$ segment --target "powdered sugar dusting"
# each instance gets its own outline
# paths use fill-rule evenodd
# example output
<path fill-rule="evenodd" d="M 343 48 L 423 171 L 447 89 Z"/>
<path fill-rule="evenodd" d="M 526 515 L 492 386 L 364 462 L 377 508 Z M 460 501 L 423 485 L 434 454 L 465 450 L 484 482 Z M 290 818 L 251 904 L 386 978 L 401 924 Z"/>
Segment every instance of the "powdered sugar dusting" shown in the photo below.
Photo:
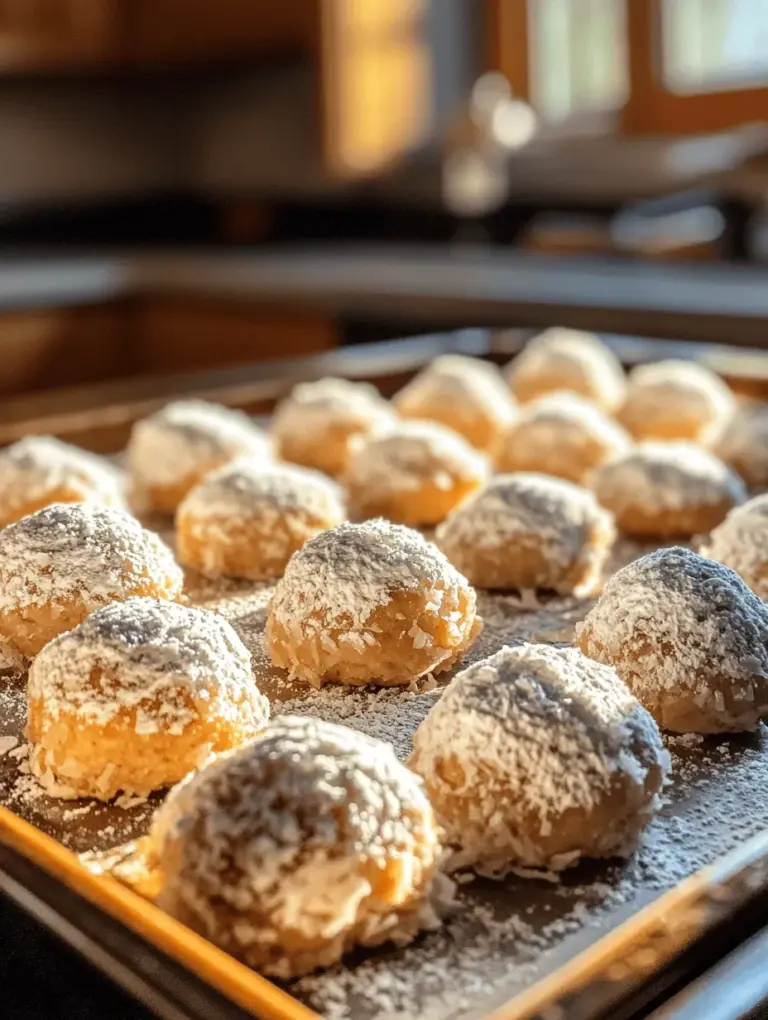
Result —
<path fill-rule="evenodd" d="M 256 519 L 270 521 L 292 511 L 301 511 L 320 520 L 328 519 L 338 524 L 344 517 L 340 488 L 326 476 L 318 471 L 287 464 L 265 465 L 260 461 L 249 458 L 239 458 L 211 474 L 185 498 L 179 509 L 179 515 L 203 521 L 223 517 L 229 522 Z"/>
<path fill-rule="evenodd" d="M 353 433 L 377 432 L 389 428 L 395 420 L 394 412 L 389 404 L 372 385 L 331 377 L 294 386 L 288 398 L 279 405 L 273 419 L 272 432 L 280 440 L 289 440 L 335 428 L 341 428 Z"/>
<path fill-rule="evenodd" d="M 378 519 L 360 524 L 343 524 L 320 534 L 309 542 L 291 559 L 284 576 L 277 584 L 272 603 L 272 613 L 289 629 L 299 621 L 308 621 L 312 614 L 318 614 L 318 627 L 327 628 L 341 625 L 353 630 L 362 628 L 376 608 L 388 603 L 394 591 L 466 586 L 466 581 L 437 548 L 412 529 Z"/>
<path fill-rule="evenodd" d="M 253 456 L 263 461 L 270 459 L 271 451 L 268 437 L 242 412 L 199 400 L 172 402 L 155 414 L 137 423 L 134 427 L 128 447 L 128 459 L 132 477 L 142 485 L 172 485 L 196 474 L 202 464 L 243 455 Z"/>
<path fill-rule="evenodd" d="M 761 599 L 768 601 L 768 494 L 762 494 L 730 512 L 723 523 L 713 530 L 708 541 L 702 549 L 702 553 L 726 565 L 737 572 Z"/>
<path fill-rule="evenodd" d="M 137 520 L 125 512 L 86 504 L 53 504 L 0 531 L 0 611 L 11 612 L 21 607 L 42 605 L 49 601 L 61 601 L 76 597 L 94 608 L 121 593 L 139 578 L 149 578 L 175 592 L 181 591 L 182 574 L 169 549 L 155 534 L 143 528 Z"/>
<path fill-rule="evenodd" d="M 342 965 L 292 983 L 289 991 L 332 1020 L 407 1017 L 441 1020 L 492 1009 L 572 957 L 659 894 L 768 827 L 768 802 L 754 793 L 768 787 L 768 734 L 762 726 L 756 733 L 718 738 L 665 738 L 674 762 L 663 808 L 647 830 L 641 848 L 622 864 L 585 863 L 565 874 L 558 885 L 509 875 L 502 883 L 478 879 L 459 890 L 459 908 L 443 926 L 405 949 L 384 948 L 350 957 Z M 442 687 L 428 691 L 326 688 L 317 690 L 289 681 L 286 675 L 270 666 L 264 646 L 264 628 L 272 586 L 228 581 L 210 582 L 196 576 L 188 587 L 193 599 L 226 615 L 252 654 L 255 672 L 278 713 L 287 710 L 342 722 L 395 744 L 402 759 L 410 753 L 412 733 L 439 697 Z M 23 743 L 26 682 L 14 655 L 0 661 L 0 735 L 17 737 L 19 744 L 0 759 L 0 795 L 2 802 L 78 852 L 117 846 L 146 832 L 158 797 L 129 809 L 88 801 L 73 804 L 48 797 L 27 768 L 28 747 Z M 592 603 L 583 599 L 540 598 L 535 600 L 479 592 L 478 611 L 485 619 L 485 630 L 465 661 L 495 652 L 502 644 L 526 641 L 568 641 Z M 647 547 L 625 542 L 614 552 L 619 563 L 648 551 Z"/>
<path fill-rule="evenodd" d="M 431 875 L 440 851 L 431 808 L 419 780 L 397 760 L 390 746 L 353 730 L 306 717 L 288 716 L 277 720 L 260 738 L 226 756 L 174 789 L 159 812 L 152 829 L 152 842 L 162 865 L 168 843 L 177 843 L 161 901 L 184 909 L 202 931 L 268 973 L 285 977 L 314 965 L 334 962 L 351 943 L 409 942 L 422 925 L 416 915 L 420 900 L 428 898 Z M 399 889 L 376 892 L 371 866 L 383 873 L 389 869 Z M 283 942 L 296 943 L 296 933 L 315 946 L 290 952 Z M 231 912 L 217 904 L 235 905 L 240 919 L 231 925 Z"/>
<path fill-rule="evenodd" d="M 586 618 L 582 647 L 592 657 L 613 663 L 644 704 L 662 703 L 666 694 L 690 690 L 692 703 L 720 718 L 723 729 L 752 728 L 768 707 L 768 610 L 733 570 L 681 547 L 660 549 L 626 566 L 608 581 L 599 602 Z"/>
<path fill-rule="evenodd" d="M 252 705 L 254 729 L 266 725 L 270 706 L 253 684 L 250 655 L 230 625 L 218 615 L 202 610 L 147 598 L 135 598 L 105 606 L 88 617 L 81 625 L 51 641 L 35 659 L 29 673 L 28 699 L 41 701 L 47 722 L 54 723 L 63 711 L 88 724 L 107 725 L 121 710 L 136 710 L 136 733 L 164 732 L 179 735 L 196 716 L 201 706 L 210 717 L 242 716 L 243 701 Z"/>
<path fill-rule="evenodd" d="M 576 394 L 565 392 L 549 393 L 526 405 L 522 410 L 518 419 L 505 434 L 496 451 L 497 463 L 514 462 L 516 468 L 548 471 L 578 481 L 582 474 L 602 461 L 627 450 L 631 444 L 630 436 L 615 422 L 604 414 L 597 405 Z"/>
<path fill-rule="evenodd" d="M 614 409 L 622 401 L 625 390 L 625 377 L 621 364 L 611 350 L 594 335 L 561 327 L 553 327 L 535 337 L 505 370 L 511 389 L 522 399 L 529 399 L 544 392 L 555 390 L 573 391 L 593 399 L 608 410 Z"/>
<path fill-rule="evenodd" d="M 458 908 L 439 931 L 430 933 L 406 949 L 384 948 L 349 958 L 341 965 L 292 983 L 289 991 L 332 1020 L 382 1020 L 396 1016 L 448 1020 L 481 1009 L 486 1013 L 575 955 L 649 901 L 768 826 L 768 802 L 753 793 L 768 786 L 768 733 L 762 727 L 757 734 L 719 738 L 665 738 L 674 762 L 663 808 L 647 830 L 641 847 L 626 863 L 584 863 L 564 875 L 558 885 L 509 876 L 501 883 L 479 878 L 458 890 Z M 228 582 L 206 583 L 199 593 L 207 606 L 225 614 L 251 652 L 260 686 L 269 693 L 274 715 L 286 711 L 341 722 L 394 744 L 402 761 L 410 754 L 412 733 L 439 698 L 442 687 L 423 694 L 406 690 L 315 688 L 290 682 L 285 674 L 270 667 L 264 648 L 264 627 L 271 586 Z M 26 746 L 22 744 L 0 759 L 0 792 L 3 802 L 77 851 L 112 848 L 146 832 L 156 800 L 127 810 L 87 800 L 76 805 L 48 797 L 26 770 Z M 466 660 L 489 655 L 510 642 L 571 640 L 574 628 L 593 605 L 589 600 L 551 598 L 521 607 L 520 598 L 479 593 L 478 606 L 487 626 Z M 22 675 L 0 677 L 0 732 L 23 738 L 26 684 Z M 624 542 L 619 561 L 641 554 L 644 547 Z"/>
<path fill-rule="evenodd" d="M 496 476 L 482 489 L 468 498 L 437 528 L 436 541 L 459 567 L 471 561 L 474 549 L 496 552 L 502 561 L 509 543 L 528 545 L 538 550 L 545 561 L 560 568 L 563 574 L 580 561 L 587 565 L 593 558 L 595 571 L 599 573 L 613 530 L 611 515 L 598 506 L 592 493 L 571 483 L 550 476 L 522 472 Z M 597 544 L 595 537 L 598 532 L 605 534 L 605 540 Z"/>
<path fill-rule="evenodd" d="M 497 1008 L 570 959 L 668 889 L 741 844 L 766 825 L 768 811 L 760 811 L 760 819 L 750 818 L 742 805 L 753 802 L 755 789 L 768 781 L 768 734 L 763 730 L 756 736 L 723 740 L 708 738 L 694 748 L 674 737 L 667 741 L 672 758 L 671 785 L 666 788 L 664 805 L 646 831 L 642 845 L 630 859 L 619 864 L 585 862 L 563 875 L 558 885 L 508 875 L 503 884 L 480 878 L 458 889 L 458 907 L 439 930 L 404 952 L 380 951 L 375 956 L 304 978 L 290 987 L 301 1000 L 331 1020 L 365 1017 L 388 1020 L 397 1016 L 448 1020 Z"/>
<path fill-rule="evenodd" d="M 768 485 L 768 403 L 756 402 L 743 405 L 728 419 L 712 429 L 707 437 L 712 450 L 736 470 L 752 485 Z"/>
<path fill-rule="evenodd" d="M 429 483 L 447 491 L 460 482 L 480 482 L 488 476 L 488 464 L 484 456 L 470 446 L 458 433 L 431 421 L 403 421 L 383 436 L 375 436 L 361 441 L 356 447 L 346 475 L 347 484 L 363 492 L 366 501 L 373 502 L 400 492 L 416 492 Z"/>
<path fill-rule="evenodd" d="M 608 461 L 597 469 L 591 482 L 599 501 L 613 510 L 618 516 L 634 508 L 641 508 L 649 514 L 662 514 L 666 511 L 716 506 L 728 501 L 736 505 L 746 499 L 746 489 L 740 478 L 716 457 L 695 444 L 686 442 L 646 442 Z"/>
<path fill-rule="evenodd" d="M 400 413 L 412 418 L 433 418 L 445 422 L 447 413 L 455 420 L 457 431 L 463 432 L 462 424 L 470 429 L 478 423 L 485 422 L 495 433 L 510 423 L 516 415 L 515 403 L 499 371 L 493 364 L 474 358 L 454 354 L 439 356 L 395 395 L 394 402 Z"/>
<path fill-rule="evenodd" d="M 639 366 L 630 373 L 626 402 L 619 418 L 636 435 L 685 435 L 693 438 L 727 419 L 733 412 L 735 405 L 733 394 L 723 380 L 707 368 L 690 361 L 670 359 Z"/>
<path fill-rule="evenodd" d="M 121 473 L 106 460 L 50 436 L 30 436 L 0 451 L 0 501 L 3 520 L 14 517 L 14 508 L 29 506 L 62 488 L 83 500 L 119 507 L 123 501 Z"/>
<path fill-rule="evenodd" d="M 511 864 L 558 869 L 573 865 L 582 853 L 593 857 L 629 854 L 657 804 L 653 795 L 644 789 L 652 764 L 656 771 L 655 786 L 658 791 L 669 763 L 657 726 L 611 670 L 588 659 L 577 649 L 535 644 L 506 647 L 458 674 L 415 735 L 411 766 L 425 778 L 437 811 L 443 816 L 452 843 L 461 848 L 460 861 L 493 871 Z M 568 812 L 582 812 L 585 818 L 600 807 L 609 790 L 621 784 L 632 810 L 618 809 L 602 818 L 598 834 L 586 821 L 581 842 L 565 853 L 559 844 L 548 851 L 548 839 Z M 463 780 L 445 779 L 443 771 L 448 760 L 457 762 Z"/>

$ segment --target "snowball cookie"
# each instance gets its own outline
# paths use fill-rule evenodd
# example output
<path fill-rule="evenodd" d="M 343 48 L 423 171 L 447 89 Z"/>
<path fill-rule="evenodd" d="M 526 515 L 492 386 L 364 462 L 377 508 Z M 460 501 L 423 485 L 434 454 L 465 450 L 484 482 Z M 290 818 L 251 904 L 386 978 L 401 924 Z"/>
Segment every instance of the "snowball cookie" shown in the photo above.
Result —
<path fill-rule="evenodd" d="M 708 444 L 711 450 L 740 474 L 749 485 L 762 486 L 768 485 L 768 403 L 752 403 L 742 407 L 721 427 L 712 430 Z"/>
<path fill-rule="evenodd" d="M 673 359 L 637 367 L 630 373 L 626 399 L 618 414 L 619 420 L 629 432 L 638 439 L 657 439 L 661 440 L 682 439 L 700 440 L 708 430 L 727 420 L 732 414 L 735 406 L 733 394 L 719 376 L 703 366 L 691 362 Z"/>
<path fill-rule="evenodd" d="M 715 733 L 756 729 L 761 719 L 768 716 L 768 610 L 736 573 L 729 568 L 681 547 L 659 549 L 621 569 L 609 580 L 595 608 L 587 615 L 579 636 L 579 646 L 588 656 L 613 667 L 663 728 L 675 732 Z"/>
<path fill-rule="evenodd" d="M 270 607 L 267 625 L 268 646 L 272 662 L 315 686 L 327 681 L 356 685 L 376 684 L 387 685 L 407 684 L 424 675 L 448 670 L 471 644 L 482 627 L 475 613 L 476 593 L 439 550 L 416 532 L 380 519 L 360 524 L 344 524 L 317 535 L 292 557 L 282 579 L 277 583 Z"/>
<path fill-rule="evenodd" d="M 370 384 L 334 378 L 328 378 L 313 382 L 303 383 L 294 387 L 289 396 L 277 408 L 272 427 L 272 432 L 280 456 L 287 461 L 318 469 L 333 476 L 341 474 L 348 465 L 351 444 L 356 437 L 381 434 L 391 428 L 396 419 L 395 413 L 389 403 Z"/>
<path fill-rule="evenodd" d="M 273 722 L 264 734 L 240 749 L 227 754 L 174 789 L 156 815 L 150 837 L 149 860 L 156 860 L 161 884 L 158 905 L 220 947 L 262 973 L 287 978 L 332 965 L 356 945 L 374 946 L 389 941 L 406 945 L 420 931 L 440 923 L 433 905 L 440 884 L 433 881 L 441 849 L 433 812 L 419 779 L 398 761 L 391 746 L 346 727 L 311 718 L 287 716 Z"/>
<path fill-rule="evenodd" d="M 82 624 L 52 640 L 36 657 L 29 672 L 27 737 L 32 745 L 30 768 L 50 794 L 66 798 L 91 797 L 106 800 L 121 792 L 143 795 L 177 782 L 215 753 L 239 746 L 263 730 L 269 718 L 269 703 L 253 681 L 250 655 L 228 622 L 214 613 L 149 598 L 133 598 L 124 602 L 108 604 L 87 617 Z"/>
<path fill-rule="evenodd" d="M 764 601 L 768 601 L 768 494 L 763 494 L 732 510 L 721 525 L 713 530 L 703 554 L 726 565 L 737 572 L 756 595 Z"/>
<path fill-rule="evenodd" d="M 433 422 L 409 421 L 400 423 L 386 435 L 366 439 L 357 446 L 344 478 L 351 515 L 360 518 L 383 516 L 393 521 L 414 526 L 430 526 L 442 521 L 448 513 L 481 485 L 488 478 L 489 468 L 486 458 L 452 430 Z"/>
<path fill-rule="evenodd" d="M 517 421 L 513 422 L 502 436 L 496 450 L 496 466 L 501 472 L 534 471 L 564 478 L 573 482 L 582 482 L 592 470 L 611 457 L 628 449 L 632 443 L 628 434 L 592 403 L 575 394 L 560 392 L 547 395 L 525 406 Z"/>
<path fill-rule="evenodd" d="M 49 436 L 30 436 L 0 451 L 0 528 L 52 503 L 91 502 L 119 508 L 123 503 L 119 472 L 103 459 L 86 451 Z"/>
<path fill-rule="evenodd" d="M 480 359 L 457 355 L 445 355 L 435 359 L 429 366 L 417 375 L 394 397 L 394 403 L 399 413 L 407 418 L 426 419 L 451 427 L 475 447 L 487 451 L 493 447 L 502 433 L 516 417 L 516 405 L 497 367 Z"/>
<path fill-rule="evenodd" d="M 214 472 L 187 496 L 177 511 L 177 551 L 180 562 L 210 577 L 230 576 L 259 580 L 281 577 L 290 556 L 314 535 L 341 522 L 346 518 L 338 487 L 326 476 L 312 470 L 281 464 L 266 467 L 250 458 L 242 458 Z"/>
<path fill-rule="evenodd" d="M 0 635 L 24 655 L 33 656 L 51 639 L 79 624 L 92 611 L 109 602 L 140 596 L 174 600 L 181 596 L 182 574 L 170 551 L 157 535 L 143 528 L 138 521 L 123 511 L 76 503 L 52 505 L 24 518 L 0 531 Z"/>
<path fill-rule="evenodd" d="M 746 500 L 746 491 L 742 481 L 722 461 L 698 446 L 686 442 L 663 443 L 647 442 L 607 462 L 597 469 L 592 478 L 592 485 L 599 502 L 614 514 L 619 529 L 625 534 L 639 538 L 687 537 L 710 530 L 722 521 L 730 509 Z"/>
<path fill-rule="evenodd" d="M 186 494 L 207 475 L 217 468 L 242 455 L 250 455 L 263 463 L 271 460 L 271 449 L 268 437 L 242 412 L 202 401 L 190 400 L 171 403 L 155 414 L 135 424 L 128 446 L 128 459 L 132 503 L 138 511 L 172 514 Z"/>
<path fill-rule="evenodd" d="M 562 870 L 585 858 L 629 856 L 654 813 L 669 763 L 656 723 L 612 670 L 587 658 L 577 649 L 538 644 L 526 644 L 505 648 L 458 674 L 414 734 L 410 765 L 423 779 L 447 841 L 460 848 L 452 866 L 472 866 L 491 875 L 515 866 Z"/>
<path fill-rule="evenodd" d="M 449 559 L 476 587 L 506 590 L 553 589 L 563 595 L 592 593 L 599 580 L 602 567 L 614 538 L 612 517 L 599 506 L 591 493 L 571 483 L 545 475 L 520 473 L 497 476 L 484 488 L 461 505 L 437 530 L 436 541 Z"/>
<path fill-rule="evenodd" d="M 617 408 L 623 400 L 625 391 L 625 377 L 621 364 L 611 350 L 592 334 L 558 327 L 547 330 L 530 341 L 506 369 L 506 377 L 512 391 L 519 401 L 525 403 L 552 391 L 570 391 L 589 399 L 605 410 L 611 412 Z"/>

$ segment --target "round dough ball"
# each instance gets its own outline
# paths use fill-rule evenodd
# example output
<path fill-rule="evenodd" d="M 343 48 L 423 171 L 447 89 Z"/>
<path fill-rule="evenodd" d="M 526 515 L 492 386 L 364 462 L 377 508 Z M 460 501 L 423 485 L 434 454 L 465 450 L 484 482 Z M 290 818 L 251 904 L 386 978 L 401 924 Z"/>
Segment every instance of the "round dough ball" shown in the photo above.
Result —
<path fill-rule="evenodd" d="M 647 442 L 603 464 L 592 477 L 592 485 L 599 502 L 613 513 L 618 527 L 624 534 L 639 538 L 689 537 L 710 530 L 722 521 L 731 509 L 745 500 L 746 491 L 741 479 L 713 455 L 691 443 L 655 443 Z"/>
<path fill-rule="evenodd" d="M 619 421 L 637 439 L 652 439 L 665 440 L 682 439 L 701 440 L 707 431 L 728 420 L 733 413 L 735 404 L 732 392 L 719 376 L 703 366 L 691 362 L 671 359 L 652 364 L 639 366 L 630 373 L 626 399 L 618 414 Z"/>
<path fill-rule="evenodd" d="M 417 532 L 379 519 L 360 524 L 345 524 L 317 535 L 293 556 L 272 597 L 267 625 L 268 648 L 274 664 L 318 687 L 324 680 L 353 685 L 406 685 L 419 677 L 449 669 L 472 643 L 482 627 L 475 613 L 475 592 L 435 545 L 428 542 Z"/>
<path fill-rule="evenodd" d="M 285 979 L 332 965 L 356 945 L 374 946 L 394 939 L 400 946 L 439 922 L 432 901 L 440 885 L 434 881 L 441 849 L 433 812 L 419 779 L 398 761 L 391 746 L 350 729 L 316 719 L 290 716 L 277 719 L 260 738 L 224 756 L 173 790 L 155 818 L 150 839 L 149 859 L 157 863 L 161 881 L 160 906 L 220 947 L 258 971 Z"/>
<path fill-rule="evenodd" d="M 563 595 L 591 593 L 599 582 L 603 565 L 614 538 L 612 517 L 599 506 L 590 492 L 571 483 L 543 475 L 522 473 L 498 476 L 458 508 L 437 531 L 436 540 L 449 559 L 478 588 L 512 590 L 552 589 Z"/>
<path fill-rule="evenodd" d="M 355 451 L 344 479 L 351 513 L 358 518 L 381 516 L 399 523 L 415 526 L 431 526 L 441 521 L 470 494 L 480 487 L 488 476 L 489 468 L 486 458 L 472 447 L 458 434 L 434 422 L 409 421 L 401 423 L 386 435 L 361 441 Z"/>
<path fill-rule="evenodd" d="M 719 428 L 714 429 L 710 435 L 709 448 L 742 476 L 749 485 L 760 486 L 768 486 L 768 403 L 752 403 L 739 408 L 734 415 Z"/>
<path fill-rule="evenodd" d="M 88 616 L 80 625 L 49 642 L 35 659 L 29 672 L 27 737 L 33 745 L 29 765 L 48 793 L 64 798 L 89 797 L 108 800 L 120 792 L 143 795 L 176 782 L 206 762 L 213 753 L 237 747 L 263 730 L 269 719 L 269 703 L 253 681 L 250 655 L 228 622 L 211 612 L 147 598 L 134 598 L 105 606 Z"/>
<path fill-rule="evenodd" d="M 713 733 L 752 730 L 768 715 L 768 610 L 733 570 L 684 548 L 668 547 L 644 556 L 617 572 L 608 582 L 595 608 L 587 615 L 579 636 L 579 645 L 586 655 L 613 667 L 663 729 L 683 733 Z"/>
<path fill-rule="evenodd" d="M 593 334 L 557 327 L 547 330 L 530 341 L 506 369 L 506 377 L 512 391 L 520 402 L 525 403 L 553 391 L 571 391 L 591 401 L 610 413 L 620 405 L 624 397 L 626 384 L 622 366 L 612 351 Z"/>
<path fill-rule="evenodd" d="M 482 873 L 495 875 L 517 866 L 563 870 L 582 859 L 630 855 L 655 811 L 669 761 L 655 722 L 611 669 L 585 658 L 578 649 L 536 644 L 505 648 L 458 674 L 414 734 L 410 767 L 424 778 L 430 799 L 446 834 L 446 841 L 460 848 L 451 866 L 473 866 Z"/>
<path fill-rule="evenodd" d="M 630 448 L 631 440 L 627 433 L 608 417 L 594 404 L 574 394 L 562 392 L 547 395 L 525 406 L 520 416 L 504 433 L 496 449 L 496 467 L 503 472 L 533 471 L 563 478 L 579 484 L 597 467 L 606 460 Z"/>
<path fill-rule="evenodd" d="M 712 531 L 706 548 L 702 550 L 703 554 L 726 565 L 738 573 L 754 593 L 763 601 L 768 601 L 768 494 L 763 494 L 732 510 L 721 524 Z"/>
<path fill-rule="evenodd" d="M 215 469 L 240 456 L 248 455 L 265 464 L 272 459 L 270 440 L 244 413 L 196 399 L 171 403 L 152 416 L 135 424 L 127 449 L 132 504 L 140 512 L 174 513 L 178 505 L 191 489 Z"/>
<path fill-rule="evenodd" d="M 100 457 L 49 436 L 30 436 L 0 451 L 0 528 L 14 522 L 25 516 L 53 503 L 89 502 L 117 508 L 123 505 L 121 478 L 119 472 Z"/>
<path fill-rule="evenodd" d="M 391 429 L 396 420 L 396 415 L 390 404 L 369 384 L 334 378 L 326 378 L 315 382 L 303 383 L 295 386 L 288 397 L 277 408 L 271 430 L 280 455 L 285 460 L 320 470 L 333 476 L 338 476 L 347 468 L 354 439 L 358 437 L 381 434 Z"/>
<path fill-rule="evenodd" d="M 293 553 L 315 535 L 342 522 L 346 518 L 338 487 L 324 475 L 312 470 L 286 465 L 263 466 L 258 462 L 244 457 L 214 472 L 187 496 L 177 511 L 177 549 L 180 562 L 214 578 L 224 576 L 261 580 L 280 577 Z"/>
<path fill-rule="evenodd" d="M 126 512 L 84 504 L 54 504 L 22 519 L 0 531 L 0 634 L 23 655 L 34 656 L 51 639 L 81 623 L 90 612 L 109 602 L 140 595 L 175 601 L 181 594 L 183 580 L 181 570 L 165 544 Z"/>
<path fill-rule="evenodd" d="M 493 448 L 502 433 L 516 417 L 516 405 L 498 369 L 492 363 L 460 355 L 444 355 L 436 359 L 394 396 L 394 404 L 401 415 L 407 418 L 432 420 L 452 428 L 476 448 L 487 451 Z"/>

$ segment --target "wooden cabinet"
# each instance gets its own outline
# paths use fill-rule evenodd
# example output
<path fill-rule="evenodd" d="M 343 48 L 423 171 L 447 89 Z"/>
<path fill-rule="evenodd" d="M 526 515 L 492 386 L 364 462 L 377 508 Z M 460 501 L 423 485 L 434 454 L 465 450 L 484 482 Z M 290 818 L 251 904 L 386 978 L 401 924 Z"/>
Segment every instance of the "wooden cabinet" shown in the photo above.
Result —
<path fill-rule="evenodd" d="M 320 0 L 214 0 L 122 0 L 126 7 L 123 15 L 125 56 L 128 61 L 170 63 L 211 62 L 249 57 L 263 53 L 313 46 L 318 29 Z"/>
<path fill-rule="evenodd" d="M 121 7 L 112 0 L 0 0 L 0 71 L 4 72 L 92 67 L 118 60 L 122 43 Z"/>
<path fill-rule="evenodd" d="M 431 72 L 427 25 L 429 10 L 426 0 L 0 0 L 0 74 L 191 67 L 234 61 L 257 61 L 267 55 L 299 51 L 314 70 L 313 97 L 317 112 L 311 140 L 334 176 L 350 178 L 369 176 L 394 162 L 421 140 L 429 125 Z"/>
<path fill-rule="evenodd" d="M 131 370 L 132 346 L 128 341 L 125 308 L 119 303 L 109 305 L 62 308 L 38 309 L 0 314 L 0 392 L 6 394 L 88 383 L 129 374 Z"/>
<path fill-rule="evenodd" d="M 179 374 L 320 353 L 338 345 L 339 327 L 334 317 L 285 306 L 192 297 L 137 297 L 96 305 L 0 312 L 0 394 L 14 394 L 101 382 L 119 378 Z"/>
<path fill-rule="evenodd" d="M 149 374 L 180 373 L 274 359 L 283 359 L 316 353 L 330 349 L 338 344 L 338 328 L 333 319 L 316 313 L 244 302 L 187 297 L 175 298 L 142 299 L 133 311 L 136 343 L 134 354 L 139 372 Z"/>
<path fill-rule="evenodd" d="M 268 52 L 316 45 L 321 0 L 291 0 L 285 4 L 268 0 L 89 0 L 0 0 L 0 73 L 20 71 L 78 70 L 139 64 L 185 64 L 244 58 Z"/>

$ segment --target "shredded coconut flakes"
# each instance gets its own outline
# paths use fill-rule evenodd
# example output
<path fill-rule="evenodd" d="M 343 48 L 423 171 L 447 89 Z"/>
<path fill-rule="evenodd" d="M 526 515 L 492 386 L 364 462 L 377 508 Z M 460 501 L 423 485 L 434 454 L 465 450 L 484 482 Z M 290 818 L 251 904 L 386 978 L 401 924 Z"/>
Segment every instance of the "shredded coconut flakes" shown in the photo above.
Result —
<path fill-rule="evenodd" d="M 11 612 L 27 606 L 39 606 L 48 602 L 79 598 L 95 608 L 123 591 L 127 583 L 133 585 L 137 577 L 156 579 L 160 585 L 181 590 L 182 573 L 167 546 L 153 533 L 143 528 L 137 520 L 125 512 L 86 504 L 54 504 L 24 518 L 0 531 L 0 611 Z"/>

